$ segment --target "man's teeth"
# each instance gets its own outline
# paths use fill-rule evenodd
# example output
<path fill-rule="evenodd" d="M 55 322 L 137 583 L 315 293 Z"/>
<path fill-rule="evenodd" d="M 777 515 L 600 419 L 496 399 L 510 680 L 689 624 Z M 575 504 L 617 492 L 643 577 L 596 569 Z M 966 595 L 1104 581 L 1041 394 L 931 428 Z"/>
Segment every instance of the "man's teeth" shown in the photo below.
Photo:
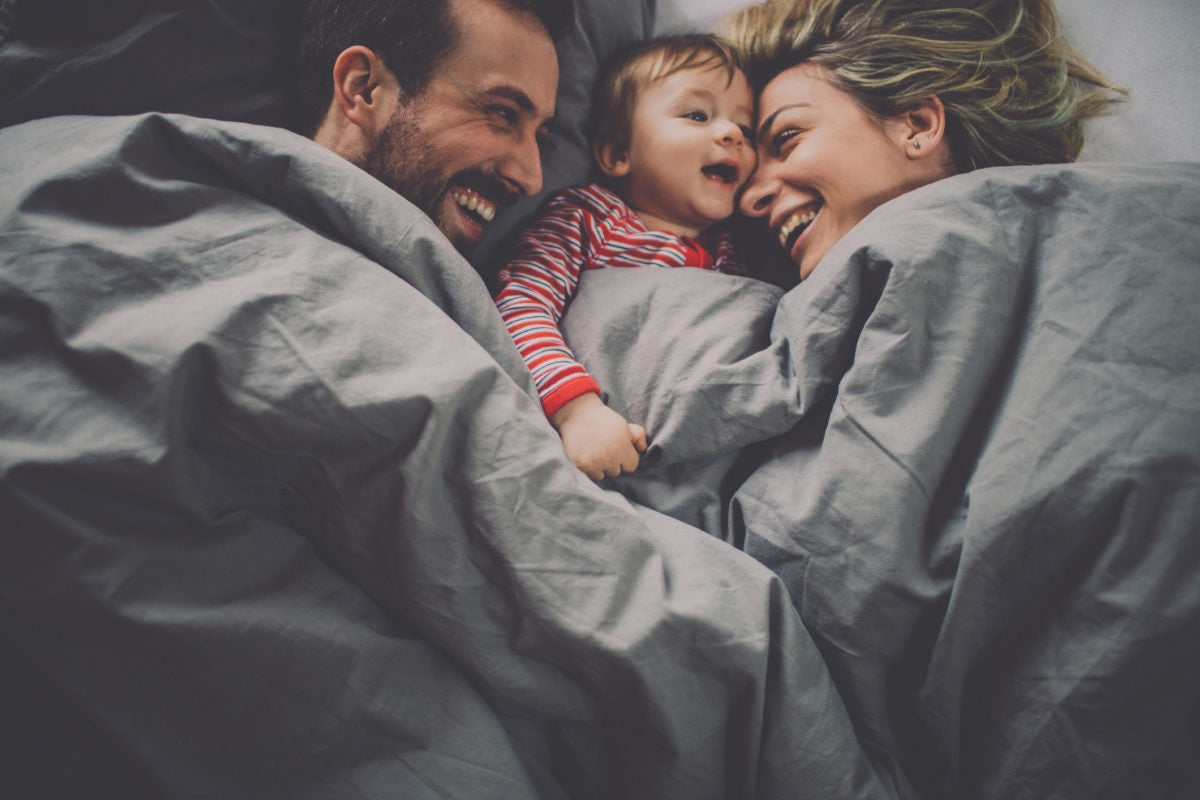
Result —
<path fill-rule="evenodd" d="M 487 222 L 492 221 L 496 213 L 496 207 L 488 201 L 477 194 L 461 192 L 452 192 L 452 198 L 458 205 L 476 214 L 482 219 Z"/>
<path fill-rule="evenodd" d="M 778 238 L 782 247 L 787 248 L 788 242 L 794 232 L 798 228 L 806 227 L 815 218 L 818 210 L 814 209 L 802 214 L 794 214 L 779 228 Z"/>

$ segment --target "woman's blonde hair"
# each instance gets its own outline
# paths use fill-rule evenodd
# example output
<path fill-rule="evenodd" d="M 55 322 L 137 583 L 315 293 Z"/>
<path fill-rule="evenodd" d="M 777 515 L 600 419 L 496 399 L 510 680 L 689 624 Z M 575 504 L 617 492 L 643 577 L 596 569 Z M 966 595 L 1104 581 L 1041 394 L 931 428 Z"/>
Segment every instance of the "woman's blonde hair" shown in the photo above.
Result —
<path fill-rule="evenodd" d="M 895 117 L 935 94 L 945 106 L 948 138 L 957 172 L 990 166 L 1074 161 L 1083 146 L 1083 120 L 1109 110 L 1128 93 L 1115 86 L 1060 36 L 1052 0 L 770 0 L 734 13 L 723 22 L 723 32 L 742 52 L 744 64 L 756 92 L 782 71 L 805 62 L 822 66 L 834 86 L 850 95 L 867 112 L 877 118 Z"/>

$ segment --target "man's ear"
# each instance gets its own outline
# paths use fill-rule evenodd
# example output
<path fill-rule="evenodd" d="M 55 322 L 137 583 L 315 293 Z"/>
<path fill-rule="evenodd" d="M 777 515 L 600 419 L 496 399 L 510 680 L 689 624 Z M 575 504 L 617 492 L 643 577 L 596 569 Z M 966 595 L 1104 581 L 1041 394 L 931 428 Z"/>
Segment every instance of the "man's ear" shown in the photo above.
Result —
<path fill-rule="evenodd" d="M 627 148 L 614 142 L 611 137 L 599 137 L 593 145 L 593 152 L 595 160 L 604 174 L 611 178 L 624 178 L 630 170 Z"/>
<path fill-rule="evenodd" d="M 917 159 L 924 158 L 942 150 L 940 146 L 944 140 L 946 125 L 946 114 L 941 99 L 935 95 L 930 95 L 922 100 L 915 106 L 895 119 L 898 142 L 910 158 Z"/>
<path fill-rule="evenodd" d="M 335 61 L 333 69 L 333 105 L 343 118 L 371 138 L 386 125 L 392 114 L 398 93 L 398 85 L 394 76 L 372 50 L 364 46 L 356 45 L 343 50 Z"/>

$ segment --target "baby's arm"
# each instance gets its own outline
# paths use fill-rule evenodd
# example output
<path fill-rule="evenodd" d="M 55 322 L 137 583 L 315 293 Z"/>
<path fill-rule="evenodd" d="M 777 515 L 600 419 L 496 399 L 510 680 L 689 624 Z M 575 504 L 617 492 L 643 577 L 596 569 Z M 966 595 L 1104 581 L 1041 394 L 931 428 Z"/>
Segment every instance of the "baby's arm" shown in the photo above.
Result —
<path fill-rule="evenodd" d="M 585 255 L 583 241 L 588 225 L 585 210 L 561 196 L 553 200 L 542 215 L 522 233 L 507 264 L 499 273 L 500 290 L 496 301 L 501 316 L 530 371 L 549 417 L 564 403 L 587 391 L 600 390 L 566 345 L 558 326 L 567 304 L 576 289 Z"/>
<path fill-rule="evenodd" d="M 608 407 L 596 393 L 588 392 L 568 401 L 551 418 L 551 422 L 558 431 L 568 455 L 576 466 L 594 481 L 636 470 L 639 462 L 639 453 L 644 452 L 647 446 L 646 432 L 642 426 L 627 422 L 619 413 Z"/>
<path fill-rule="evenodd" d="M 566 198 L 556 198 L 539 219 L 523 233 L 508 264 L 499 273 L 501 290 L 496 300 L 500 313 L 533 377 L 547 415 L 558 432 L 573 463 L 595 480 L 637 468 L 638 452 L 645 449 L 645 431 L 641 426 L 628 424 L 618 413 L 605 406 L 599 396 L 599 387 L 567 347 L 557 324 L 577 286 L 580 272 L 587 257 L 586 237 L 594 224 L 587 209 Z"/>

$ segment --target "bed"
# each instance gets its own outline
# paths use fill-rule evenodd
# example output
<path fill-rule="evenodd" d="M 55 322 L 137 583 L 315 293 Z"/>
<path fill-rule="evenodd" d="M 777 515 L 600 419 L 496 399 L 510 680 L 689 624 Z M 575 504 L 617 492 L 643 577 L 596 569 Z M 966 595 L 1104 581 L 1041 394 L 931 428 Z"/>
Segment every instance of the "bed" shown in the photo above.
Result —
<path fill-rule="evenodd" d="M 1135 92 L 1127 117 L 1103 120 L 1081 164 L 990 170 L 942 181 L 877 209 L 802 284 L 684 271 L 589 274 L 563 324 L 615 407 L 645 422 L 653 441 L 639 472 L 596 486 L 568 464 L 487 292 L 495 261 L 538 197 L 493 229 L 470 264 L 409 203 L 289 129 L 286 44 L 301 0 L 82 3 L 0 2 L 0 571 L 5 796 L 17 797 L 428 798 L 1189 798 L 1200 784 L 1200 321 L 1200 153 L 1195 142 L 1196 19 L 1186 0 L 1148 3 L 1144 21 L 1110 29 L 1078 1 L 1061 6 L 1079 40 L 1162 43 L 1151 51 L 1104 47 L 1097 63 Z M 588 176 L 582 126 L 589 78 L 604 52 L 658 30 L 709 25 L 735 4 L 585 0 L 563 58 L 556 145 L 546 156 L 547 191 Z"/>

